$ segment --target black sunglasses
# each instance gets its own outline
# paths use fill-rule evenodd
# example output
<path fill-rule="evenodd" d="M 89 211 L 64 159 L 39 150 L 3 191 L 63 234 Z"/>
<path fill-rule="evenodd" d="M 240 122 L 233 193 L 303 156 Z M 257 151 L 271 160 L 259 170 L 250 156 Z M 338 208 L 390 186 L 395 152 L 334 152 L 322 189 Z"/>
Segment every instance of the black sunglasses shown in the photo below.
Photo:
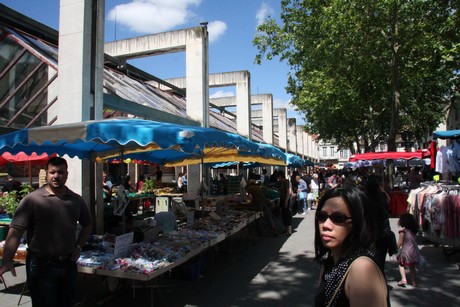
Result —
<path fill-rule="evenodd" d="M 325 222 L 328 218 L 335 224 L 339 224 L 344 223 L 348 220 L 351 220 L 352 218 L 340 213 L 333 213 L 330 215 L 329 215 L 324 212 L 318 212 L 316 215 L 316 220 L 319 222 Z"/>

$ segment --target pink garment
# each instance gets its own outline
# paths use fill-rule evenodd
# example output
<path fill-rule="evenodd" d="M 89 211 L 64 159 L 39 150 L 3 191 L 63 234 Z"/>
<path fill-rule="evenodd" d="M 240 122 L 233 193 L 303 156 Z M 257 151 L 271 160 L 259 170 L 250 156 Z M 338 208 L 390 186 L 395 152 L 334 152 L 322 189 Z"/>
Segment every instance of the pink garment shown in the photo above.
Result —
<path fill-rule="evenodd" d="M 409 230 L 404 228 L 399 231 L 399 233 L 405 233 L 403 244 L 397 256 L 397 260 L 400 266 L 404 266 L 413 265 L 417 265 L 419 261 L 421 255 L 419 250 L 418 245 L 415 239 L 415 235 Z"/>

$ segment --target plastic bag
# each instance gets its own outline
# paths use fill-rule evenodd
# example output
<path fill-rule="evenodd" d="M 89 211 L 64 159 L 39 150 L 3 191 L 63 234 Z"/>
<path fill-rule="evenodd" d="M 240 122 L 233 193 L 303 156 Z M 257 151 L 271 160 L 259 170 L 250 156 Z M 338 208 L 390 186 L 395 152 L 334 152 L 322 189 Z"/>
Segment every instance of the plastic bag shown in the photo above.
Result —
<path fill-rule="evenodd" d="M 393 255 L 397 254 L 398 250 L 397 242 L 395 233 L 393 231 L 389 231 L 387 234 L 388 252 L 389 256 L 393 256 Z"/>
<path fill-rule="evenodd" d="M 297 195 L 297 200 L 302 200 L 306 199 L 306 193 L 304 192 L 299 192 Z"/>
<path fill-rule="evenodd" d="M 420 256 L 417 268 L 418 268 L 419 271 L 423 271 L 426 267 L 427 266 L 427 262 L 425 258 L 422 256 L 424 255 L 420 255 Z"/>

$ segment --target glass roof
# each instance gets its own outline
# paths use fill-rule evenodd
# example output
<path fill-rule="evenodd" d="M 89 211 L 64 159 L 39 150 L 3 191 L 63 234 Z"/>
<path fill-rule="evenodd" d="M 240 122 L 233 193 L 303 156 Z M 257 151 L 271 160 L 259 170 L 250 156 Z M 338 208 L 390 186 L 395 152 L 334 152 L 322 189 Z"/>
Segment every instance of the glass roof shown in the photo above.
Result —
<path fill-rule="evenodd" d="M 58 51 L 57 47 L 31 35 L 0 25 L 0 125 L 17 129 L 21 128 L 47 125 L 46 111 L 49 102 L 54 103 L 58 97 L 48 97 L 48 84 L 49 66 L 58 71 Z M 130 77 L 106 64 L 104 71 L 103 87 L 105 93 L 180 117 L 187 118 L 186 111 L 186 100 L 176 94 L 161 90 L 146 82 Z M 237 133 L 237 127 L 236 120 L 211 109 L 209 115 L 210 126 L 228 132 Z M 252 140 L 259 142 L 263 142 L 262 130 L 256 127 L 252 131 Z M 276 136 L 274 144 L 279 142 Z"/>

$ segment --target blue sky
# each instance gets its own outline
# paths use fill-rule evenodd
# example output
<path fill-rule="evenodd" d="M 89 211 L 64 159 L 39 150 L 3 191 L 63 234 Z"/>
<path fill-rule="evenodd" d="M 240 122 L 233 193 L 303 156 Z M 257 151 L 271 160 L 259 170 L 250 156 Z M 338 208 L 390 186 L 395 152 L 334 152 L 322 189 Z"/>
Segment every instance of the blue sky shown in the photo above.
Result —
<path fill-rule="evenodd" d="M 280 0 L 106 0 L 106 7 L 105 40 L 108 41 L 199 26 L 201 22 L 208 22 L 208 28 L 210 40 L 209 53 L 209 72 L 214 73 L 247 70 L 251 73 L 251 94 L 273 94 L 274 100 L 274 108 L 284 107 L 288 109 L 288 117 L 297 117 L 297 124 L 303 124 L 302 117 L 294 111 L 293 107 L 288 104 L 291 98 L 285 91 L 289 67 L 277 58 L 271 61 L 265 61 L 260 65 L 253 64 L 257 49 L 251 44 L 258 25 L 269 15 L 278 20 L 280 13 Z M 59 0 L 1 0 L 1 3 L 54 29 L 59 29 Z M 161 78 L 181 77 L 185 75 L 185 54 L 183 52 L 129 61 L 131 64 Z M 210 97 L 232 96 L 235 94 L 235 87 L 210 89 Z"/>

